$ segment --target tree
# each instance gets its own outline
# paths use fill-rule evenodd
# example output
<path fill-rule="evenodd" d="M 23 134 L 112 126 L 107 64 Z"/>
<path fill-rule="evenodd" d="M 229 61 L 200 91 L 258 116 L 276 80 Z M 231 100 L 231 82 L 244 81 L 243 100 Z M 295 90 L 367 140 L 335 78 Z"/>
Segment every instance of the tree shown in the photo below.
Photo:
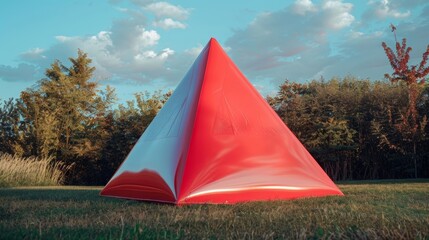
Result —
<path fill-rule="evenodd" d="M 410 142 L 404 141 L 397 129 L 396 125 L 408 105 L 408 87 L 403 83 L 393 84 L 388 81 L 371 81 L 367 79 L 362 80 L 347 76 L 342 79 L 316 80 L 304 84 L 287 81 L 280 86 L 277 95 L 266 99 L 285 123 L 295 134 L 330 176 L 335 179 L 352 179 L 402 178 L 414 175 L 414 166 L 412 161 L 404 161 L 404 156 L 411 158 L 411 152 Z M 420 115 L 429 113 L 429 88 L 426 87 L 424 91 L 417 100 L 417 109 Z M 429 158 L 428 138 L 418 142 L 417 146 L 419 158 L 425 159 Z M 419 177 L 429 176 L 427 162 L 421 161 L 419 167 Z M 426 126 L 426 135 L 429 130 Z M 401 149 L 409 151 L 404 153 Z"/>
<path fill-rule="evenodd" d="M 24 91 L 21 95 L 26 106 L 30 107 L 32 100 L 37 102 L 35 107 L 40 109 L 37 112 L 38 116 L 31 116 L 36 122 L 34 124 L 39 134 L 44 125 L 39 119 L 54 118 L 51 120 L 46 120 L 50 130 L 55 136 L 49 137 L 57 139 L 48 154 L 55 154 L 57 158 L 61 158 L 72 152 L 72 147 L 79 143 L 80 134 L 91 121 L 97 111 L 97 83 L 89 81 L 95 68 L 88 66 L 91 62 L 86 53 L 79 50 L 77 58 L 68 58 L 73 65 L 70 67 L 66 67 L 56 60 L 46 72 L 47 78 L 40 80 L 38 89 L 33 89 L 29 91 Z M 44 138 L 40 136 L 39 139 Z"/>
<path fill-rule="evenodd" d="M 152 94 L 147 93 L 149 92 L 135 94 L 135 99 L 128 101 L 126 105 L 120 104 L 117 109 L 106 117 L 102 130 L 109 133 L 102 150 L 101 151 L 101 159 L 98 171 L 100 174 L 98 178 L 97 184 L 105 184 L 111 177 L 124 159 L 160 110 L 171 95 L 171 91 L 163 94 L 159 91 Z"/>
<path fill-rule="evenodd" d="M 328 174 L 334 179 L 348 179 L 352 178 L 352 164 L 357 158 L 358 148 L 356 143 L 357 131 L 351 128 L 351 123 L 356 122 L 353 114 L 356 112 L 356 106 L 359 101 L 354 98 L 359 95 L 360 85 L 354 80 L 345 79 L 341 81 L 337 79 L 333 79 L 327 82 L 323 80 L 319 81 L 312 81 L 307 84 L 294 83 L 287 81 L 280 86 L 278 94 L 274 97 L 269 97 L 267 100 L 285 123 L 316 158 Z"/>
<path fill-rule="evenodd" d="M 341 178 L 342 180 L 351 179 L 352 170 L 351 161 L 355 154 L 357 148 L 354 140 L 357 131 L 349 127 L 349 123 L 345 120 L 336 120 L 330 117 L 327 121 L 319 123 L 316 131 L 311 134 L 311 140 L 307 143 L 313 153 L 318 155 L 325 170 L 334 180 L 338 180 Z M 344 171 L 340 172 L 341 166 Z"/>
<path fill-rule="evenodd" d="M 24 121 L 29 128 L 29 140 L 32 155 L 54 156 L 56 160 L 75 165 L 74 171 L 69 173 L 76 179 L 87 175 L 86 170 L 95 165 L 100 158 L 102 149 L 108 134 L 102 130 L 105 118 L 110 112 L 109 108 L 115 99 L 114 89 L 107 87 L 105 91 L 98 90 L 98 84 L 91 80 L 95 68 L 90 65 L 92 60 L 80 49 L 76 58 L 69 58 L 71 66 L 67 67 L 57 60 L 45 72 L 46 77 L 38 82 L 37 86 L 22 92 L 20 108 Z"/>
<path fill-rule="evenodd" d="M 312 117 L 313 116 L 312 112 L 313 108 L 309 104 L 309 98 L 313 97 L 311 90 L 308 84 L 297 83 L 287 80 L 279 86 L 279 90 L 276 96 L 267 98 L 267 101 L 279 116 L 301 141 L 305 145 L 309 138 L 309 132 L 313 132 L 314 124 Z"/>
<path fill-rule="evenodd" d="M 427 124 L 427 116 L 425 115 L 421 116 L 417 110 L 417 101 L 422 91 L 425 78 L 429 73 L 429 66 L 426 66 L 429 54 L 429 44 L 423 55 L 419 65 L 411 65 L 408 63 L 410 58 L 411 47 L 407 47 L 406 38 L 403 38 L 401 45 L 396 39 L 396 26 L 390 25 L 395 36 L 396 48 L 396 55 L 394 52 L 385 42 L 382 42 L 382 46 L 394 71 L 393 74 L 385 74 L 385 77 L 393 83 L 401 82 L 407 85 L 408 93 L 408 105 L 406 111 L 400 114 L 400 119 L 395 123 L 395 127 L 405 141 L 408 141 L 412 143 L 412 157 L 414 164 L 414 174 L 417 179 L 418 175 L 417 162 L 417 148 L 418 142 L 422 140 L 425 136 L 425 128 Z"/>
<path fill-rule="evenodd" d="M 20 121 L 20 117 L 17 105 L 15 100 L 11 98 L 11 99 L 3 101 L 3 105 L 0 105 L 0 152 L 8 153 L 12 154 L 19 150 L 18 142 L 20 137 L 19 132 Z"/>

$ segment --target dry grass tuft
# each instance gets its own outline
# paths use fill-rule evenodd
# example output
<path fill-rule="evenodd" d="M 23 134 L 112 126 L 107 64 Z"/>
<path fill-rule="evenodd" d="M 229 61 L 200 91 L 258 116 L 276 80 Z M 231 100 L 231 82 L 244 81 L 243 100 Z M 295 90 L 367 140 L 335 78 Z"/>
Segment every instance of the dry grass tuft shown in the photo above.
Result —
<path fill-rule="evenodd" d="M 50 186 L 61 185 L 64 180 L 64 173 L 68 168 L 63 163 L 57 162 L 53 162 L 53 158 L 50 157 L 46 158 L 42 158 L 28 157 L 24 158 L 4 153 L 0 153 L 0 187 L 32 186 Z"/>

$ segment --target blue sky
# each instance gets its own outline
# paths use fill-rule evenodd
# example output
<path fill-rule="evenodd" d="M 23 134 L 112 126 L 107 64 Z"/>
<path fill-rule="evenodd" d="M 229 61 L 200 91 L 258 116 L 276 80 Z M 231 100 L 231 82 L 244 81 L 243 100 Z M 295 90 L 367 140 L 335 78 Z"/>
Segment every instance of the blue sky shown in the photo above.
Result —
<path fill-rule="evenodd" d="M 94 77 L 102 86 L 109 85 L 114 86 L 121 101 L 133 98 L 132 93 L 148 90 L 174 89 L 206 43 L 213 37 L 217 39 L 240 69 L 263 95 L 276 93 L 277 88 L 286 78 L 292 81 L 305 82 L 322 77 L 327 79 L 349 75 L 376 80 L 382 80 L 384 73 L 391 71 L 381 45 L 382 40 L 393 46 L 394 39 L 389 27 L 390 23 L 396 24 L 398 38 L 406 37 L 413 48 L 411 63 L 417 63 L 429 42 L 429 4 L 427 0 L 369 0 L 365 1 L 315 0 L 280 1 L 201 1 L 195 0 L 179 1 L 123 0 L 98 1 L 80 0 L 67 0 L 63 1 L 47 0 L 29 1 L 25 0 L 3 1 L 0 10 L 0 98 L 18 97 L 20 92 L 44 77 L 44 71 L 56 58 L 68 65 L 67 57 L 76 56 L 78 47 L 87 52 L 97 70 Z"/>

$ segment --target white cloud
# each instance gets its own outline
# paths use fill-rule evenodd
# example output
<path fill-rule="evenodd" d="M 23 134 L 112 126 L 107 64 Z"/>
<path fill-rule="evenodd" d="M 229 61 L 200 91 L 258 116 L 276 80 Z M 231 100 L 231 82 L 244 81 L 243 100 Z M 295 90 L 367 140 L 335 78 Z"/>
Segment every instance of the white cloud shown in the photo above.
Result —
<path fill-rule="evenodd" d="M 35 49 L 31 49 L 25 52 L 20 55 L 21 58 L 31 62 L 32 61 L 36 61 L 40 59 L 44 59 L 47 57 L 43 55 L 43 54 L 45 50 L 40 48 L 33 48 Z"/>
<path fill-rule="evenodd" d="M 156 2 L 146 5 L 144 8 L 149 11 L 150 11 L 158 18 L 171 18 L 175 19 L 184 20 L 189 16 L 190 12 L 188 9 L 185 9 L 180 6 L 176 6 L 166 2 Z"/>
<path fill-rule="evenodd" d="M 195 47 L 185 50 L 185 53 L 191 56 L 196 57 L 200 54 L 203 49 L 203 45 L 200 44 L 196 47 Z"/>
<path fill-rule="evenodd" d="M 162 61 L 166 59 L 171 55 L 174 54 L 174 51 L 168 48 L 165 49 L 164 49 L 159 53 L 157 53 L 151 50 L 140 53 L 135 56 L 134 57 L 135 60 L 141 63 L 148 63 L 148 61 L 154 61 L 152 60 Z"/>
<path fill-rule="evenodd" d="M 166 18 L 166 19 L 155 21 L 154 21 L 153 25 L 156 27 L 160 27 L 164 29 L 185 29 L 186 27 L 187 26 L 179 21 L 176 21 L 170 18 Z"/>
<path fill-rule="evenodd" d="M 152 30 L 146 31 L 145 28 L 144 28 L 140 26 L 136 26 L 136 30 L 140 33 L 137 36 L 137 41 L 141 41 L 140 42 L 141 47 L 153 46 L 157 44 L 159 39 L 160 39 L 160 35 L 154 30 Z"/>
<path fill-rule="evenodd" d="M 394 43 L 393 35 L 388 27 L 375 24 L 369 25 L 360 24 L 361 19 L 357 19 L 353 13 L 353 5 L 345 1 L 324 0 L 326 1 L 297 1 L 289 7 L 278 11 L 265 13 L 258 16 L 244 29 L 238 30 L 227 40 L 226 45 L 231 47 L 230 53 L 232 58 L 253 83 L 276 87 L 286 78 L 292 81 L 306 81 L 320 78 L 321 74 L 328 79 L 337 76 L 342 77 L 348 75 L 376 80 L 382 80 L 384 74 L 392 71 L 380 43 L 384 41 L 393 47 Z M 409 46 L 414 47 L 411 55 L 410 64 L 417 64 L 427 45 L 427 33 L 429 29 L 429 14 L 429 3 L 426 8 L 422 8 L 419 16 L 415 16 L 397 24 L 398 32 L 398 38 L 407 37 Z M 396 1 L 393 3 L 389 2 L 390 10 L 397 9 L 398 6 L 405 6 L 405 1 Z M 270 93 L 269 89 L 259 89 L 265 93 Z"/>
<path fill-rule="evenodd" d="M 111 51 L 115 51 L 118 53 L 129 54 L 129 50 L 135 52 L 142 48 L 158 45 L 157 44 L 161 36 L 154 30 L 149 30 L 147 29 L 137 21 L 133 18 L 131 19 L 125 19 L 114 22 L 112 27 L 110 36 L 112 43 L 114 47 Z"/>
<path fill-rule="evenodd" d="M 336 0 L 333 0 L 329 1 L 323 2 L 322 9 L 324 12 L 324 18 L 328 27 L 334 29 L 339 29 L 350 26 L 352 22 L 353 22 L 355 18 L 351 13 L 353 6 L 351 3 L 344 3 L 341 1 Z"/>
<path fill-rule="evenodd" d="M 295 80 L 304 79 L 313 76 L 320 69 L 323 64 L 327 64 L 335 60 L 330 55 L 329 35 L 334 34 L 351 25 L 355 19 L 352 13 L 353 5 L 349 3 L 344 3 L 341 1 L 325 1 L 319 4 L 315 4 L 308 1 L 300 1 L 291 6 L 280 11 L 265 13 L 258 16 L 243 30 L 236 30 L 233 36 L 227 40 L 226 45 L 231 48 L 230 53 L 239 66 L 244 69 L 254 77 L 259 78 L 270 76 L 276 79 L 283 79 L 290 74 L 297 78 Z M 297 5 L 301 4 L 301 9 L 316 9 L 318 10 L 306 11 L 304 15 L 297 15 Z M 305 69 L 305 64 L 314 66 Z"/>
<path fill-rule="evenodd" d="M 134 4 L 141 6 L 141 8 L 131 8 L 114 7 L 126 17 L 113 21 L 109 31 L 101 31 L 97 34 L 86 36 L 73 36 L 61 35 L 55 37 L 56 43 L 45 49 L 35 48 L 20 54 L 19 59 L 21 63 L 16 67 L 1 65 L 0 70 L 0 78 L 6 81 L 13 81 L 36 80 L 42 78 L 44 69 L 48 68 L 56 58 L 66 65 L 69 65 L 68 57 L 76 56 L 78 48 L 87 53 L 96 69 L 94 77 L 98 79 L 105 79 L 116 82 L 138 82 L 151 85 L 156 81 L 156 85 L 161 82 L 169 86 L 176 83 L 192 62 L 195 56 L 183 51 L 178 53 L 168 46 L 160 46 L 161 35 L 147 23 L 153 22 L 154 27 L 168 29 L 176 28 L 183 29 L 187 27 L 183 21 L 189 16 L 189 10 L 164 2 L 155 2 L 148 0 L 132 0 Z M 152 12 L 155 17 L 149 18 L 148 11 Z M 121 1 L 114 1 L 115 5 Z"/>
<path fill-rule="evenodd" d="M 168 48 L 158 52 L 151 48 L 157 46 L 160 36 L 155 30 L 147 30 L 141 26 L 135 26 L 132 30 L 132 34 L 125 35 L 123 39 L 113 41 L 114 32 L 108 32 L 104 31 L 94 36 L 82 37 L 60 37 L 61 41 L 57 44 L 46 52 L 52 56 L 61 55 L 65 53 L 57 53 L 58 49 L 75 49 L 79 47 L 91 57 L 96 68 L 96 74 L 98 78 L 105 79 L 130 79 L 143 82 L 148 82 L 153 77 L 159 77 L 163 74 L 161 70 L 165 62 L 170 56 L 174 54 L 174 51 Z M 75 55 L 75 53 L 71 52 L 67 55 Z"/>
<path fill-rule="evenodd" d="M 401 19 L 406 18 L 411 16 L 410 10 L 404 10 L 423 2 L 420 0 L 412 0 L 408 1 L 402 0 L 391 1 L 387 0 L 372 0 L 368 2 L 368 10 L 363 14 L 364 20 L 369 21 L 375 19 L 379 19 L 383 20 L 389 18 L 397 19 Z M 402 8 L 402 11 L 398 10 Z"/>
<path fill-rule="evenodd" d="M 373 79 L 381 79 L 384 73 L 391 71 L 388 62 L 380 45 L 382 41 L 393 41 L 393 37 L 387 26 L 381 28 L 360 24 L 353 13 L 353 5 L 348 1 L 320 0 L 322 1 L 300 0 L 279 11 L 260 13 L 246 28 L 233 30 L 233 35 L 224 43 L 224 48 L 241 69 L 263 94 L 271 92 L 286 78 L 295 81 L 304 81 L 314 78 L 318 78 L 323 74 L 325 78 L 350 74 L 360 77 L 369 77 Z M 125 82 L 131 80 L 149 85 L 172 87 L 181 78 L 203 48 L 201 44 L 183 51 L 178 51 L 167 45 L 163 45 L 166 38 L 158 28 L 170 29 L 187 27 L 183 20 L 189 16 L 189 10 L 163 2 L 157 2 L 142 0 L 133 0 L 140 3 L 141 8 L 119 9 L 126 17 L 113 22 L 111 28 L 89 36 L 57 36 L 55 44 L 45 49 L 35 48 L 21 54 L 20 59 L 25 65 L 14 67 L 0 65 L 0 78 L 12 81 L 25 80 L 35 76 L 40 79 L 44 69 L 56 58 L 68 65 L 68 57 L 75 56 L 78 48 L 88 53 L 96 69 L 96 78 L 107 79 L 117 82 Z M 407 37 L 413 49 L 412 57 L 421 58 L 422 49 L 426 47 L 427 33 L 429 29 L 429 6 L 414 20 L 409 16 L 409 23 L 400 22 L 396 25 L 401 31 L 397 38 Z M 407 13 L 399 7 L 406 6 L 406 0 L 387 1 L 390 14 L 396 11 Z M 368 4 L 372 10 L 373 18 L 377 18 L 374 7 L 381 1 Z M 411 0 L 415 5 L 422 0 Z M 152 11 L 153 15 L 148 15 L 146 11 Z"/>
<path fill-rule="evenodd" d="M 359 31 L 353 31 L 353 30 L 349 33 L 349 37 L 352 39 L 355 39 L 360 37 L 364 35 L 364 33 Z"/>
<path fill-rule="evenodd" d="M 377 6 L 375 12 L 378 17 L 381 18 L 391 17 L 396 18 L 404 18 L 410 16 L 410 11 L 408 10 L 404 12 L 400 12 L 399 10 L 391 8 L 390 4 L 388 0 L 382 0 L 375 6 Z"/>
<path fill-rule="evenodd" d="M 121 19 L 113 22 L 110 31 L 101 31 L 97 34 L 90 36 L 56 36 L 57 43 L 46 49 L 33 49 L 21 54 L 20 60 L 34 64 L 42 69 L 47 68 L 54 59 L 58 59 L 67 65 L 68 61 L 67 58 L 71 56 L 75 56 L 78 48 L 84 50 L 93 61 L 92 64 L 96 67 L 95 78 L 100 79 L 109 79 L 113 81 L 127 81 L 132 80 L 144 83 L 148 83 L 156 79 L 166 79 L 172 74 L 170 70 L 172 66 L 167 66 L 166 63 L 176 52 L 170 48 L 164 48 L 161 50 L 157 50 L 161 36 L 156 30 L 147 28 L 145 18 L 138 12 L 127 10 L 128 18 Z M 11 72 L 15 69 L 8 69 L 4 68 L 3 75 L 7 76 L 7 72 Z"/>
<path fill-rule="evenodd" d="M 316 6 L 313 4 L 311 0 L 296 0 L 293 6 L 293 11 L 296 13 L 301 15 L 305 15 L 307 11 L 308 12 L 316 12 L 317 10 Z"/>

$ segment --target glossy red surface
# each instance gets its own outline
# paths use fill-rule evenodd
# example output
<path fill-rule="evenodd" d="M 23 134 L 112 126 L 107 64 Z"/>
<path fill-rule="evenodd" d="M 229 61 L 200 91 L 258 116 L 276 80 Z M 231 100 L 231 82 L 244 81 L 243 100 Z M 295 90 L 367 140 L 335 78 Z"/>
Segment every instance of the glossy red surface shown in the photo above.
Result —
<path fill-rule="evenodd" d="M 171 203 L 175 203 L 176 199 L 173 193 L 169 187 L 163 179 L 158 173 L 146 169 L 137 173 L 129 172 L 124 172 L 113 180 L 109 182 L 109 185 L 102 190 L 101 195 L 106 196 L 139 200 L 156 201 Z"/>
<path fill-rule="evenodd" d="M 140 158 L 135 153 L 126 159 L 134 164 L 123 164 L 121 172 L 150 170 L 158 173 L 161 179 L 171 175 L 171 169 L 175 169 L 174 186 L 168 181 L 163 183 L 156 177 L 148 180 L 146 176 L 125 181 L 120 180 L 125 172 L 114 176 L 105 189 L 116 189 L 105 191 L 112 193 L 105 195 L 136 199 L 169 202 L 180 204 L 205 203 L 233 203 L 247 201 L 290 199 L 302 197 L 311 197 L 333 195 L 343 195 L 304 147 L 235 65 L 229 58 L 215 39 L 211 39 L 191 69 L 192 75 L 187 74 L 175 93 L 168 102 L 176 102 L 185 101 L 187 118 L 179 114 L 185 111 L 175 113 L 180 120 L 173 122 L 181 122 L 180 129 L 185 129 L 178 138 L 178 142 L 164 149 L 160 143 L 172 141 L 154 138 L 141 143 L 140 156 L 149 151 L 150 161 L 144 164 L 137 164 Z M 162 133 L 167 125 L 159 124 L 175 117 L 172 105 L 166 106 L 169 110 L 161 111 L 158 117 L 151 123 L 152 129 L 149 134 Z M 131 182 L 143 189 L 151 189 L 132 193 L 128 192 Z M 154 164 L 160 161 L 165 165 Z M 168 129 L 176 127 L 173 123 Z M 186 92 L 183 86 L 189 86 Z M 137 169 L 130 168 L 137 165 Z M 163 165 L 168 171 L 163 170 Z M 166 189 L 170 189 L 171 195 Z"/>

